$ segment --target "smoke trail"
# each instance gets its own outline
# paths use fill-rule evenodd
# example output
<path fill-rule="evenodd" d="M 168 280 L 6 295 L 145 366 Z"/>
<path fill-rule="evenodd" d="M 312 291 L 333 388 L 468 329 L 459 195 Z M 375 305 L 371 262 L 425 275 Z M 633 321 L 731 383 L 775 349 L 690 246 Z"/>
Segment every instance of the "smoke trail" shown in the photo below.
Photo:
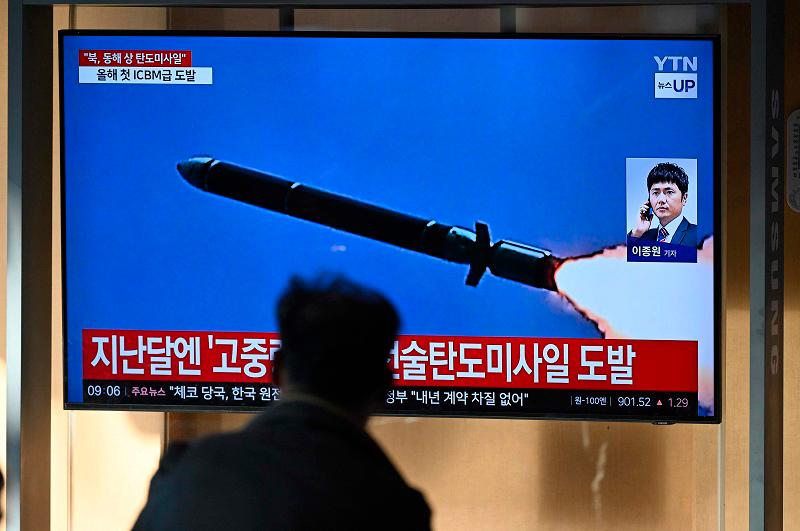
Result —
<path fill-rule="evenodd" d="M 556 282 L 562 295 L 585 317 L 595 326 L 603 338 L 614 338 L 698 340 L 698 399 L 703 407 L 713 407 L 714 274 L 713 259 L 713 238 L 706 238 L 698 250 L 698 263 L 627 263 L 627 246 L 621 245 L 607 248 L 590 255 L 566 259 L 556 273 Z"/>

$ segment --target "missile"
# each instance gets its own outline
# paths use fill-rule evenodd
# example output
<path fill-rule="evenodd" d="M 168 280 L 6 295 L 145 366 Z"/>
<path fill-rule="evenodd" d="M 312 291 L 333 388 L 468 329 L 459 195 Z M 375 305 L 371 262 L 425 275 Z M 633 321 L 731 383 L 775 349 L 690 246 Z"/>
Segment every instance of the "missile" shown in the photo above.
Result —
<path fill-rule="evenodd" d="M 563 261 L 542 248 L 506 240 L 491 243 L 488 224 L 478 221 L 472 230 L 410 215 L 385 208 L 231 163 L 203 156 L 191 158 L 177 163 L 178 172 L 189 184 L 201 190 L 285 215 L 301 219 L 447 261 L 469 266 L 465 284 L 476 287 L 487 269 L 495 276 L 538 288 L 556 291 L 555 272 Z"/>

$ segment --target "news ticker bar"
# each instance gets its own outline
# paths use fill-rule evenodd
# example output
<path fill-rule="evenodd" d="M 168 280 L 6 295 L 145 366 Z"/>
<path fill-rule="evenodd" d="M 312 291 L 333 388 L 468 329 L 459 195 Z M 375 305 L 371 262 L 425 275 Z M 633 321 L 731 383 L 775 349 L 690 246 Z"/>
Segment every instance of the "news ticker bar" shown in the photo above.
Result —
<path fill-rule="evenodd" d="M 481 389 L 462 388 L 405 387 L 392 389 L 378 413 L 411 414 L 463 414 L 526 415 L 611 415 L 661 418 L 696 418 L 698 414 L 697 394 L 688 392 L 609 391 L 492 388 Z M 216 382 L 205 384 L 194 382 L 83 380 L 83 401 L 88 404 L 132 406 L 185 406 L 254 409 L 266 408 L 280 400 L 280 391 L 272 385 L 244 385 L 240 383 Z"/>

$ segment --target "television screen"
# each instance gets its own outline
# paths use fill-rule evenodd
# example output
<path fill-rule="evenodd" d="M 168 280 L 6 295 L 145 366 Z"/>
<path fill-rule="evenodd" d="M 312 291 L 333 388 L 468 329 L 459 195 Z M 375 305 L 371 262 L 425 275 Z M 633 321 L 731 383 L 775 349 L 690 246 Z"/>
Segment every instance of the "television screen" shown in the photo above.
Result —
<path fill-rule="evenodd" d="M 713 37 L 327 33 L 125 33 L 70 31 L 61 33 L 62 192 L 65 365 L 65 406 L 71 408 L 193 410 L 256 410 L 281 399 L 271 377 L 273 355 L 280 346 L 274 306 L 292 276 L 342 275 L 384 293 L 398 307 L 403 326 L 387 361 L 395 379 L 380 412 L 403 415 L 625 419 L 661 422 L 716 422 L 720 420 L 719 310 L 720 262 L 717 40 Z"/>

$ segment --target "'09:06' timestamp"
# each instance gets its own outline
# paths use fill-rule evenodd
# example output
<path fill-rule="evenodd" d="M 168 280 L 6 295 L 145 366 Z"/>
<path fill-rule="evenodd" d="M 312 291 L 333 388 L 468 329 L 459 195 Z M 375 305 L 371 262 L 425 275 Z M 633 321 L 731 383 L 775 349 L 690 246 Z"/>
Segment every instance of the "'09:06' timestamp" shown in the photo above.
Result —
<path fill-rule="evenodd" d="M 87 396 L 98 397 L 106 396 L 111 397 L 117 397 L 121 396 L 121 386 L 117 385 L 87 385 L 86 390 Z"/>

